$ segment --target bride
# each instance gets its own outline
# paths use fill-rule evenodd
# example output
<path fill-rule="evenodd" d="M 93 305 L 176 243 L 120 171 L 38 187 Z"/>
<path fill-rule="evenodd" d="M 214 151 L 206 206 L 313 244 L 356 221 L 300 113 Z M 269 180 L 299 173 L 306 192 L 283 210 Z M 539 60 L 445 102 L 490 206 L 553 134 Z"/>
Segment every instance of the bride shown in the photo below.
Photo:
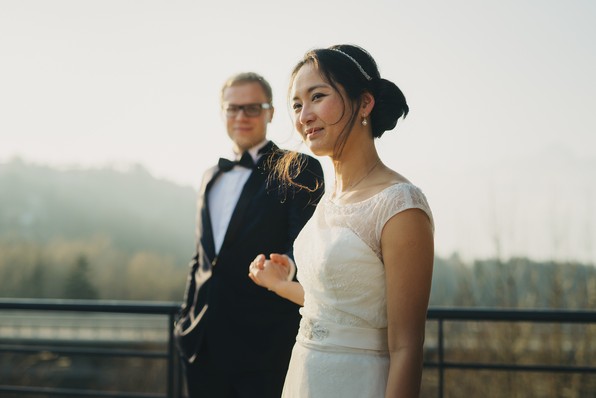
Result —
<path fill-rule="evenodd" d="M 351 45 L 339 45 L 328 48 L 309 51 L 296 66 L 291 76 L 290 100 L 295 127 L 314 155 L 331 157 L 335 174 L 335 188 L 325 193 L 314 214 L 295 241 L 294 248 L 298 282 L 287 279 L 288 272 L 294 265 L 290 258 L 281 254 L 259 255 L 250 265 L 249 276 L 254 282 L 300 305 L 302 318 L 284 386 L 283 397 L 355 397 L 362 398 L 401 397 L 418 397 L 420 389 L 426 313 L 430 294 L 434 252 L 433 239 L 434 225 L 431 211 L 423 192 L 403 176 L 384 165 L 377 153 L 374 140 L 395 127 L 398 119 L 407 115 L 409 109 L 402 91 L 393 83 L 380 77 L 375 60 L 362 48 Z M 278 176 L 293 184 L 301 184 L 291 179 L 293 159 L 290 154 L 285 167 L 277 170 Z"/>

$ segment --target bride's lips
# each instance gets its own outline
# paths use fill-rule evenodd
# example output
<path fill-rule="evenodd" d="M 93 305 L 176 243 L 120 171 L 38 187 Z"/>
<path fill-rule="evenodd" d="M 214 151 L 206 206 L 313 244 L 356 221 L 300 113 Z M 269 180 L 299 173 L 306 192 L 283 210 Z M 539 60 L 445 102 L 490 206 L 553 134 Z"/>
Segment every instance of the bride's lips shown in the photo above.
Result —
<path fill-rule="evenodd" d="M 312 128 L 305 130 L 305 138 L 312 139 L 312 138 L 317 136 L 319 132 L 320 132 L 324 129 L 322 128 Z"/>

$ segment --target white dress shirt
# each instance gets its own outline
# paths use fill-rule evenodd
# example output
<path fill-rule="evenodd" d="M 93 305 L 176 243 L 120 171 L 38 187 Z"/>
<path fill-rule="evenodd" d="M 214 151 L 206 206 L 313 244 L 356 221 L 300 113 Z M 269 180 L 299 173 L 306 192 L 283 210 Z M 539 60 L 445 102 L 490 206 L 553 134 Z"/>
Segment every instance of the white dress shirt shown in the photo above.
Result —
<path fill-rule="evenodd" d="M 232 170 L 220 174 L 217 179 L 213 184 L 208 194 L 210 216 L 212 224 L 215 247 L 216 253 L 219 253 L 233 212 L 239 199 L 243 188 L 253 170 L 237 165 Z M 253 159 L 255 165 L 261 155 L 257 154 L 259 150 L 269 142 L 265 139 L 264 141 L 248 150 Z M 242 155 L 234 153 L 230 159 L 239 160 Z"/>

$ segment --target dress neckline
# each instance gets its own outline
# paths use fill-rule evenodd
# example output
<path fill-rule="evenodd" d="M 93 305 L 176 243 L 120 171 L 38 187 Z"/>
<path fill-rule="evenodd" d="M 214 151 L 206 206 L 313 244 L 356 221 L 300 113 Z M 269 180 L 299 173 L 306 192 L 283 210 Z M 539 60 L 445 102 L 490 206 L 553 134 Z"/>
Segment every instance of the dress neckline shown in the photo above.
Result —
<path fill-rule="evenodd" d="M 346 203 L 342 204 L 334 202 L 331 198 L 331 193 L 327 194 L 326 202 L 336 207 L 350 207 L 364 204 L 373 200 L 392 188 L 395 188 L 401 185 L 406 185 L 415 186 L 410 182 L 402 181 L 387 186 L 376 193 L 367 198 L 360 200 L 361 201 Z"/>

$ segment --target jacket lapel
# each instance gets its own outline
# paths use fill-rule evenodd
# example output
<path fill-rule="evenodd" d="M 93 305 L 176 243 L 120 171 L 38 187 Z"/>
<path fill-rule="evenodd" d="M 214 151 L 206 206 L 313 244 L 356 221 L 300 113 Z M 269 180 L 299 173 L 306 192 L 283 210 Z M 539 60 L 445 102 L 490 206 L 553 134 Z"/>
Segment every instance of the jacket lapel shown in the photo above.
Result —
<path fill-rule="evenodd" d="M 255 168 L 244 186 L 237 204 L 232 215 L 222 246 L 221 250 L 230 242 L 234 241 L 243 224 L 243 221 L 251 201 L 261 186 L 262 187 L 270 171 L 268 165 L 268 158 L 274 154 L 278 147 L 270 140 L 259 152 L 263 154 L 259 159 Z"/>
<path fill-rule="evenodd" d="M 220 251 L 224 249 L 228 242 L 234 241 L 242 225 L 242 221 L 245 217 L 246 211 L 249 206 L 251 200 L 257 192 L 265 177 L 262 173 L 262 171 L 255 168 L 244 186 L 237 204 L 230 220 L 222 246 Z"/>
<path fill-rule="evenodd" d="M 208 258 L 211 260 L 215 258 L 215 247 L 213 233 L 212 223 L 210 218 L 210 214 L 208 200 L 208 193 L 211 187 L 221 172 L 216 166 L 208 171 L 204 178 L 205 183 L 201 190 L 202 199 L 201 201 L 201 207 L 199 215 L 199 228 L 198 232 L 201 240 L 201 244 Z"/>

